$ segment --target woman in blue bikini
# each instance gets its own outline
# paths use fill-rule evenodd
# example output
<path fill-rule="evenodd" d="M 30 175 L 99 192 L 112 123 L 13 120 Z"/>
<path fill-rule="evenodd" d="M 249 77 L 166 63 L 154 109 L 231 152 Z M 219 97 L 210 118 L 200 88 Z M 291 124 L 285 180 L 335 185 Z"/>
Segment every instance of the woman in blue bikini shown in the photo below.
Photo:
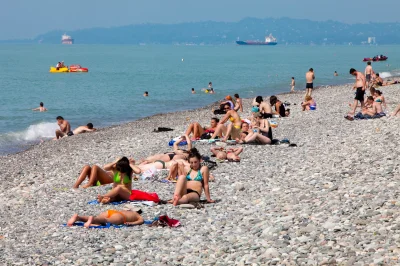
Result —
<path fill-rule="evenodd" d="M 183 164 L 179 164 L 179 171 L 180 175 L 176 184 L 173 200 L 169 201 L 175 206 L 180 204 L 184 204 L 192 202 L 199 202 L 203 188 L 205 193 L 206 197 L 208 203 L 214 203 L 215 201 L 211 199 L 209 189 L 209 170 L 207 166 L 201 166 L 200 163 L 201 159 L 201 155 L 194 149 L 192 149 L 189 155 L 189 159 L 190 167 L 186 169 Z"/>

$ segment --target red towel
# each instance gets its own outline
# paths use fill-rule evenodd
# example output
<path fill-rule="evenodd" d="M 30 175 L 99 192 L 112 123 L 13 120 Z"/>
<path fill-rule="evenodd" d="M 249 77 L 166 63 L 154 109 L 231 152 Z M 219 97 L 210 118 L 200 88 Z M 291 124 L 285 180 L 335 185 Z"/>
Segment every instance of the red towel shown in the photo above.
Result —
<path fill-rule="evenodd" d="M 156 203 L 157 203 L 160 201 L 158 195 L 155 193 L 150 193 L 138 190 L 132 190 L 132 192 L 129 200 L 134 201 L 152 201 Z"/>
<path fill-rule="evenodd" d="M 166 223 L 169 227 L 178 227 L 180 225 L 180 221 L 175 219 L 170 218 L 166 215 L 164 215 L 159 217 L 159 221 L 162 223 Z"/>

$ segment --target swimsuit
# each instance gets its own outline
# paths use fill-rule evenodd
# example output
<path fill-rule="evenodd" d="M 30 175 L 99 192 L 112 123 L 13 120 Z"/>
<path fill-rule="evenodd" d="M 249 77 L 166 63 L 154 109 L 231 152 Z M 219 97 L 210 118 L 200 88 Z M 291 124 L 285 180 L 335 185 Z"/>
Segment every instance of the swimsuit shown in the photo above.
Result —
<path fill-rule="evenodd" d="M 126 223 L 126 217 L 122 212 L 114 210 L 108 210 L 107 213 L 107 218 L 109 218 L 114 215 L 117 214 L 121 215 L 123 218 L 123 223 Z"/>
<path fill-rule="evenodd" d="M 162 169 L 166 169 L 166 166 L 164 161 L 160 160 L 156 160 L 155 162 L 158 162 L 162 164 Z"/>
<path fill-rule="evenodd" d="M 113 181 L 115 182 L 113 183 L 120 183 L 121 181 L 120 173 L 118 172 L 117 171 L 114 175 Z M 126 174 L 123 179 L 123 184 L 128 184 L 132 181 L 131 180 Z"/>
<path fill-rule="evenodd" d="M 191 189 L 187 189 L 187 194 L 192 193 L 192 192 L 196 193 L 199 197 L 200 199 L 200 194 L 196 191 Z"/>
<path fill-rule="evenodd" d="M 366 76 L 366 80 L 369 82 L 371 79 L 371 74 L 367 74 Z"/>
<path fill-rule="evenodd" d="M 380 99 L 376 99 L 375 102 L 382 102 L 382 100 Z"/>
<path fill-rule="evenodd" d="M 190 175 L 190 174 L 192 170 L 191 168 L 186 177 L 187 181 L 195 181 L 202 182 L 203 180 L 203 179 L 202 175 L 200 171 L 198 171 L 197 175 L 193 180 Z"/>
<path fill-rule="evenodd" d="M 264 113 L 262 114 L 264 119 L 267 118 L 272 118 L 272 114 L 270 113 Z"/>
<path fill-rule="evenodd" d="M 306 89 L 313 89 L 313 83 L 306 83 Z"/>
<path fill-rule="evenodd" d="M 286 116 L 286 112 L 285 107 L 281 102 L 281 104 L 279 108 L 279 113 L 281 117 L 285 117 Z M 275 104 L 275 108 L 276 110 L 276 106 Z"/>
<path fill-rule="evenodd" d="M 167 152 L 163 154 L 167 154 L 168 155 L 170 160 L 172 160 L 176 154 L 174 153 L 176 152 Z"/>
<path fill-rule="evenodd" d="M 364 101 L 364 97 L 365 91 L 364 92 L 363 87 L 359 87 L 356 89 L 356 93 L 355 100 L 357 100 L 361 102 L 362 101 Z"/>

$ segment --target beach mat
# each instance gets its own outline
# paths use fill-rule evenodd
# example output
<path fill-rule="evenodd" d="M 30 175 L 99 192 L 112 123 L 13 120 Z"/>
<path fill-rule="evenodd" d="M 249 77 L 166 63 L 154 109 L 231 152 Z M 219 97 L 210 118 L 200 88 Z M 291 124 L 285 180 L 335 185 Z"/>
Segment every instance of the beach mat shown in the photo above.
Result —
<path fill-rule="evenodd" d="M 116 225 L 108 223 L 105 225 L 88 226 L 90 227 L 88 228 L 99 229 L 117 228 L 127 227 L 138 226 L 136 225 L 126 225 L 124 224 L 120 225 Z M 84 222 L 76 222 L 72 225 L 82 227 L 84 226 Z M 153 220 L 146 220 L 145 219 L 144 224 L 149 225 L 153 223 Z M 62 226 L 67 227 L 67 224 L 65 223 L 66 224 L 62 224 Z"/>

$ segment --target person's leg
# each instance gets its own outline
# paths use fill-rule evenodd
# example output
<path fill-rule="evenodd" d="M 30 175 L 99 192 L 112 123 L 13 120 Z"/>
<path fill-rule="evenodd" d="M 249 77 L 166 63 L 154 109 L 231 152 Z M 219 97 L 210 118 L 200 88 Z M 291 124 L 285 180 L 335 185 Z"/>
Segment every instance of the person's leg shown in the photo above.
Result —
<path fill-rule="evenodd" d="M 267 137 L 260 134 L 257 134 L 257 138 L 256 138 L 259 143 L 264 145 L 269 144 L 271 144 L 271 139 L 270 139 Z"/>
<path fill-rule="evenodd" d="M 192 192 L 192 193 L 187 194 L 182 196 L 178 201 L 177 204 L 173 204 L 176 206 L 176 205 L 185 204 L 192 202 L 199 202 L 200 200 L 200 198 L 197 193 Z"/>
<path fill-rule="evenodd" d="M 391 116 L 396 116 L 400 111 L 400 103 L 395 110 L 391 113 Z"/>
<path fill-rule="evenodd" d="M 86 188 L 97 185 L 96 184 L 98 180 L 102 185 L 111 183 L 113 182 L 112 178 L 108 173 L 98 166 L 96 165 L 95 164 L 92 168 L 90 175 L 89 180 L 87 184 L 82 187 L 84 188 Z"/>
<path fill-rule="evenodd" d="M 173 162 L 170 167 L 169 176 L 168 174 L 167 180 L 168 180 L 172 181 L 176 179 L 176 177 L 178 174 L 178 164 L 177 162 Z"/>
<path fill-rule="evenodd" d="M 215 139 L 218 136 L 222 136 L 223 133 L 225 135 L 226 130 L 227 130 L 225 126 L 222 124 L 218 124 L 217 128 L 216 129 L 211 138 L 211 139 Z"/>
<path fill-rule="evenodd" d="M 253 132 L 252 134 L 248 134 L 245 138 L 245 142 L 247 143 L 251 143 L 255 141 L 257 137 L 257 134 L 259 133 L 255 133 Z"/>
<path fill-rule="evenodd" d="M 102 203 L 106 203 L 113 202 L 117 197 L 122 199 L 123 200 L 129 200 L 129 199 L 131 195 L 131 191 L 129 191 L 126 189 L 120 186 L 117 186 L 104 195 L 102 196 L 99 195 L 98 197 L 98 201 Z"/>
<path fill-rule="evenodd" d="M 199 123 L 195 122 L 197 123 L 194 123 L 194 134 L 193 134 L 194 136 L 192 137 L 196 138 L 200 138 L 200 137 L 204 132 L 204 130 Z"/>
<path fill-rule="evenodd" d="M 185 135 L 186 135 L 190 136 L 193 132 L 194 134 L 194 124 L 196 123 L 191 123 L 185 133 Z"/>
<path fill-rule="evenodd" d="M 55 131 L 55 135 L 56 135 L 55 139 L 57 139 L 61 138 L 65 135 L 62 131 L 58 129 L 58 130 Z"/>
<path fill-rule="evenodd" d="M 89 165 L 85 165 L 81 171 L 80 175 L 77 180 L 73 186 L 73 188 L 78 188 L 81 183 L 85 180 L 87 176 L 90 176 L 91 171 L 91 167 Z"/>
<path fill-rule="evenodd" d="M 182 175 L 178 177 L 178 180 L 175 189 L 173 200 L 173 205 L 176 206 L 181 198 L 186 194 L 187 187 L 187 183 L 186 176 L 184 175 Z"/>
<path fill-rule="evenodd" d="M 233 124 L 231 123 L 227 126 L 226 131 L 222 140 L 223 141 L 227 141 L 231 133 L 233 126 Z"/>
<path fill-rule="evenodd" d="M 358 102 L 358 101 L 359 100 L 355 99 L 352 106 L 352 110 L 351 110 L 350 114 L 354 116 L 357 108 Z M 363 106 L 363 102 L 361 102 L 362 104 Z"/>

